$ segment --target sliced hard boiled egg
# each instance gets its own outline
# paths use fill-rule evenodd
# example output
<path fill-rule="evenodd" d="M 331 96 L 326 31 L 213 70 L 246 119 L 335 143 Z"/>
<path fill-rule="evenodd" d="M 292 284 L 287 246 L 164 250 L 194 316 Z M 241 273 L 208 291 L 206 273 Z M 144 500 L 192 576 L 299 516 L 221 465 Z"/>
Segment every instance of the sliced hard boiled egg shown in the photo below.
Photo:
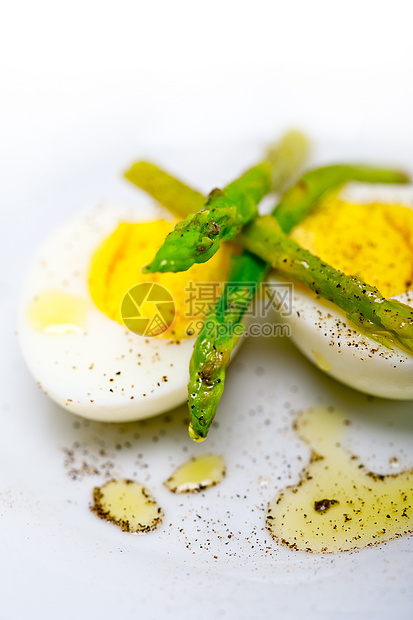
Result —
<path fill-rule="evenodd" d="M 140 267 L 150 260 L 174 224 L 167 212 L 151 203 L 138 210 L 107 204 L 81 213 L 65 223 L 44 242 L 30 266 L 22 292 L 18 314 L 18 334 L 24 358 L 39 386 L 59 405 L 86 418 L 104 421 L 130 421 L 158 414 L 184 403 L 187 398 L 188 369 L 195 337 L 208 307 L 219 295 L 221 283 L 228 276 L 230 249 L 224 245 L 213 260 L 180 274 L 141 274 Z"/>
<path fill-rule="evenodd" d="M 339 194 L 326 200 L 335 201 L 334 205 L 321 204 L 321 210 L 334 206 L 330 221 L 319 211 L 315 212 L 313 221 L 306 220 L 291 234 L 299 243 L 335 267 L 349 274 L 358 275 L 378 288 L 386 297 L 393 297 L 413 307 L 413 293 L 411 283 L 413 272 L 413 186 L 370 185 L 350 183 Z M 413 399 L 413 356 L 396 346 L 389 347 L 360 332 L 341 310 L 299 284 L 294 284 L 291 298 L 280 305 L 277 314 L 277 322 L 287 326 L 291 338 L 304 355 L 323 371 L 343 383 L 363 392 L 380 397 L 404 400 Z M 376 205 L 376 210 L 365 211 L 363 230 L 355 232 L 351 219 L 346 219 L 340 235 L 334 233 L 334 227 L 340 217 L 338 210 L 348 205 L 348 217 L 358 209 L 369 209 L 368 205 Z M 314 222 L 325 227 L 321 232 L 322 240 L 317 247 L 316 232 L 312 226 Z M 284 279 L 275 274 L 271 277 L 272 284 L 286 284 Z"/>

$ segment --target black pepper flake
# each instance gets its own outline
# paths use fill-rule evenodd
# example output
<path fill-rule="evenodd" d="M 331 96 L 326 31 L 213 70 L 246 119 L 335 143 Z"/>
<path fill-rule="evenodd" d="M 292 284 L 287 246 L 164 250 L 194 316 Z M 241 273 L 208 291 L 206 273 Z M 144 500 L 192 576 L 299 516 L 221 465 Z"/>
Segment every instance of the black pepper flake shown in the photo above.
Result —
<path fill-rule="evenodd" d="M 314 501 L 314 510 L 320 514 L 324 513 L 330 509 L 333 505 L 335 505 L 339 504 L 339 501 L 334 499 L 321 499 L 323 500 Z"/>

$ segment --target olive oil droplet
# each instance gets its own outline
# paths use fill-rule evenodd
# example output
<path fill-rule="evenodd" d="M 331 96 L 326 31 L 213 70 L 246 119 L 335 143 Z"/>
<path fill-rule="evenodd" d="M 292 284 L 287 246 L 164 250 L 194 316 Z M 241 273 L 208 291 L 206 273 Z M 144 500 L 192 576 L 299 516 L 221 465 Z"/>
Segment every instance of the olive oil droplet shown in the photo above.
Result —
<path fill-rule="evenodd" d="M 335 411 L 319 409 L 305 412 L 296 421 L 296 431 L 312 448 L 311 460 L 303 470 L 298 484 L 284 489 L 268 506 L 267 527 L 274 539 L 296 550 L 311 552 L 339 552 L 362 548 L 386 541 L 413 532 L 413 470 L 385 475 L 376 474 L 367 470 L 357 457 L 342 447 L 340 442 L 346 422 L 345 417 Z"/>
<path fill-rule="evenodd" d="M 88 302 L 81 297 L 70 295 L 62 291 L 56 290 L 49 290 L 43 292 L 31 301 L 27 309 L 28 320 L 33 328 L 44 333 L 59 335 L 69 333 L 74 333 L 83 334 L 86 330 L 86 315 L 88 307 Z"/>
<path fill-rule="evenodd" d="M 124 531 L 136 533 L 145 533 L 153 530 L 161 523 L 163 515 L 162 510 L 154 499 L 143 485 L 134 481 L 121 479 L 109 481 L 100 487 L 95 487 L 93 494 L 94 503 L 91 509 L 95 514 L 104 520 L 111 522 L 117 525 Z"/>
<path fill-rule="evenodd" d="M 165 483 L 166 487 L 173 492 L 177 493 L 194 492 L 198 492 L 215 485 L 222 481 L 225 476 L 226 471 L 226 467 L 222 457 L 212 454 L 207 454 L 191 459 L 179 467 Z"/>
<path fill-rule="evenodd" d="M 331 363 L 320 353 L 315 350 L 311 350 L 314 357 L 316 363 L 319 368 L 324 371 L 327 372 L 331 371 L 332 369 Z"/>

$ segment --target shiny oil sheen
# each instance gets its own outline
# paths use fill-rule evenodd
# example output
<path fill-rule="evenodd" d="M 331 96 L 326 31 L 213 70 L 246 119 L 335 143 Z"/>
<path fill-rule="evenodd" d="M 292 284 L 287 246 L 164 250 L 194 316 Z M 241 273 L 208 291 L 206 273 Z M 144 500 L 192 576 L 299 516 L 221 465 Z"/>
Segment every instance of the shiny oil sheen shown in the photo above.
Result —
<path fill-rule="evenodd" d="M 306 411 L 297 419 L 296 428 L 298 435 L 311 446 L 312 451 L 309 463 L 301 472 L 299 484 L 283 489 L 269 504 L 267 518 L 267 528 L 275 540 L 299 551 L 331 553 L 363 548 L 413 532 L 413 470 L 404 471 L 397 474 L 381 475 L 368 471 L 356 456 L 342 447 L 341 442 L 346 424 L 345 416 L 331 410 L 318 409 Z"/>
<path fill-rule="evenodd" d="M 215 485 L 221 482 L 225 476 L 226 472 L 226 466 L 221 456 L 210 454 L 207 454 L 191 459 L 179 467 L 165 483 L 166 487 L 173 492 L 177 493 L 198 492 Z"/>
<path fill-rule="evenodd" d="M 31 326 L 38 331 L 41 331 L 47 334 L 85 333 L 86 329 L 86 316 L 88 308 L 88 304 L 86 300 L 80 297 L 68 294 L 62 291 L 52 290 L 46 290 L 34 298 L 28 306 L 27 311 L 27 317 Z"/>
<path fill-rule="evenodd" d="M 163 514 L 162 510 L 146 488 L 142 484 L 129 480 L 122 479 L 118 480 L 112 480 L 100 487 L 95 488 L 93 494 L 93 502 L 92 511 L 104 520 L 111 522 L 117 525 L 124 531 L 135 533 L 146 533 L 155 529 L 161 522 Z"/>

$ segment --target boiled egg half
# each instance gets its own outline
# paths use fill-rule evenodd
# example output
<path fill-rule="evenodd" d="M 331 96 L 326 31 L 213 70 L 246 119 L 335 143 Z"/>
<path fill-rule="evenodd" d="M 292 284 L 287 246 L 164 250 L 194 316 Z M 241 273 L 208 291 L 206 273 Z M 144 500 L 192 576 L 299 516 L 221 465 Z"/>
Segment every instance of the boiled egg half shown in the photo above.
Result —
<path fill-rule="evenodd" d="M 230 250 L 224 245 L 211 261 L 194 267 L 182 274 L 141 274 L 141 267 L 150 261 L 174 224 L 167 212 L 154 204 L 146 203 L 136 210 L 113 204 L 98 206 L 77 215 L 54 232 L 40 247 L 28 270 L 18 309 L 18 334 L 24 358 L 34 378 L 47 395 L 64 408 L 86 418 L 110 422 L 129 421 L 155 415 L 184 403 L 187 398 L 188 368 L 195 338 L 209 306 L 219 295 L 221 283 L 228 277 Z"/>
<path fill-rule="evenodd" d="M 292 232 L 292 238 L 330 264 L 348 274 L 361 276 L 368 284 L 376 286 L 385 297 L 393 297 L 413 307 L 413 186 L 397 186 L 350 183 L 337 195 L 331 195 L 317 205 L 313 213 Z M 394 345 L 390 347 L 362 333 L 337 307 L 295 282 L 290 299 L 279 305 L 277 320 L 282 326 L 288 326 L 289 335 L 304 355 L 322 370 L 339 381 L 360 391 L 380 397 L 404 400 L 413 399 L 413 355 Z M 285 280 L 274 273 L 271 279 L 273 284 L 284 284 Z"/>

